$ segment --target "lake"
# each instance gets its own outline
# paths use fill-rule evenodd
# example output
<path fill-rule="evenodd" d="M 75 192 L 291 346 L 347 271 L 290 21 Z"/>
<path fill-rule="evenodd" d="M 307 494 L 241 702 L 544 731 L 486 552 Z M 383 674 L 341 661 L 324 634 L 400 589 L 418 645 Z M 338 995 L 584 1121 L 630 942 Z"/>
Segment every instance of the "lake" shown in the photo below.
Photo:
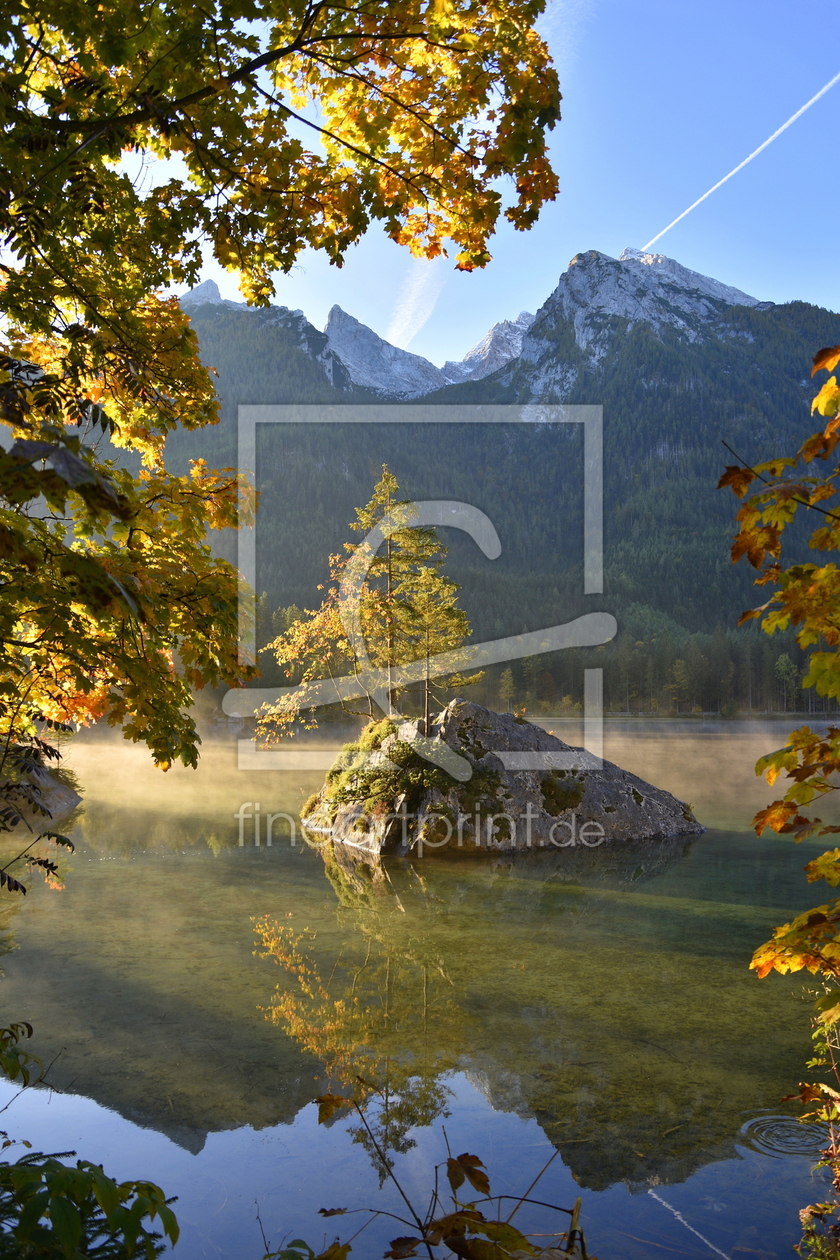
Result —
<path fill-rule="evenodd" d="M 747 968 L 751 954 L 777 924 L 824 897 L 805 882 L 801 866 L 822 847 L 754 836 L 748 821 L 770 792 L 751 772 L 757 756 L 783 742 L 783 722 L 615 722 L 607 726 L 605 756 L 691 803 L 708 833 L 692 840 L 541 852 L 519 860 L 393 859 L 373 867 L 292 841 L 281 819 L 271 847 L 255 847 L 233 816 L 244 801 L 294 817 L 323 772 L 238 772 L 235 737 L 208 737 L 199 771 L 154 771 L 146 752 L 113 738 L 79 737 L 67 754 L 86 791 L 63 892 L 33 885 L 28 897 L 5 905 L 4 1020 L 31 1020 L 53 1089 L 0 1089 L 8 1133 L 46 1151 L 76 1151 L 116 1176 L 152 1178 L 178 1198 L 182 1260 L 260 1260 L 264 1244 L 302 1236 L 315 1248 L 358 1231 L 368 1217 L 321 1218 L 318 1208 L 404 1209 L 377 1152 L 384 1152 L 408 1197 L 423 1208 L 447 1146 L 482 1158 L 495 1193 L 522 1194 L 547 1164 L 532 1197 L 568 1209 L 580 1194 L 588 1247 L 601 1260 L 676 1256 L 783 1257 L 798 1238 L 798 1209 L 823 1194 L 822 1174 L 813 1172 L 814 1138 L 782 1096 L 794 1092 L 810 1053 L 809 1010 L 801 977 L 757 979 Z M 380 1257 L 392 1238 L 411 1231 L 380 1215 L 353 1242 L 353 1256 Z M 364 1115 L 342 1108 L 320 1126 L 315 1096 L 355 1089 L 367 1098 Z M 521 1228 L 546 1233 L 564 1227 L 550 1209 L 524 1206 L 516 1216 Z M 562 737 L 576 743 L 574 728 L 555 725 Z"/>

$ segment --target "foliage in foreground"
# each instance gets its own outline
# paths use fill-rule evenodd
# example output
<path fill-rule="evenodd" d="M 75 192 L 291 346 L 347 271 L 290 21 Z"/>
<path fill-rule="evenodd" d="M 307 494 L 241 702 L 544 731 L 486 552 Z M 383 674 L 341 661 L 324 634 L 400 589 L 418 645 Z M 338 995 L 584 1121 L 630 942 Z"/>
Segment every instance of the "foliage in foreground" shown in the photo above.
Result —
<path fill-rule="evenodd" d="M 160 1188 L 150 1182 L 132 1181 L 117 1183 L 97 1165 L 79 1159 L 74 1166 L 62 1162 L 62 1158 L 30 1152 L 13 1164 L 0 1164 L 0 1256 L 22 1260 L 70 1260 L 83 1256 L 104 1260 L 152 1260 L 163 1252 L 162 1235 L 149 1227 L 157 1218 L 166 1237 L 174 1244 L 180 1236 L 176 1219 Z"/>
<path fill-rule="evenodd" d="M 804 440 L 795 457 L 783 457 L 752 467 L 743 462 L 728 467 L 720 482 L 744 501 L 738 515 L 740 529 L 732 548 L 733 563 L 745 556 L 759 572 L 755 585 L 770 587 L 771 593 L 764 605 L 743 614 L 741 623 L 757 618 L 768 635 L 794 627 L 798 645 L 807 653 L 809 668 L 802 685 L 836 701 L 840 696 L 840 570 L 835 562 L 781 565 L 783 534 L 804 507 L 823 518 L 808 540 L 812 552 L 840 551 L 840 514 L 821 506 L 836 497 L 840 472 L 835 453 L 840 439 L 840 384 L 832 374 L 815 397 L 811 408 L 826 420 L 823 429 Z M 750 966 L 763 978 L 773 970 L 782 974 L 806 970 L 827 981 L 817 999 L 814 1032 L 817 1054 L 808 1066 L 829 1069 L 836 1083 L 801 1083 L 797 1099 L 817 1106 L 802 1118 L 828 1125 L 828 1143 L 822 1163 L 832 1172 L 834 1201 L 809 1205 L 800 1213 L 803 1233 L 797 1252 L 810 1260 L 840 1256 L 840 1059 L 840 902 L 839 898 L 804 913 L 774 929 L 772 938 L 756 950 Z M 840 725 L 817 731 L 805 726 L 793 731 L 784 747 L 759 759 L 756 769 L 772 787 L 783 774 L 791 782 L 784 795 L 756 814 L 754 825 L 759 836 L 767 829 L 802 839 L 840 833 L 840 827 L 802 811 L 837 791 L 840 768 Z M 831 887 L 840 885 L 840 848 L 831 849 L 805 865 L 808 882 L 823 880 Z M 812 372 L 833 371 L 840 362 L 840 345 L 821 349 L 814 358 Z M 813 475 L 818 459 L 828 470 Z"/>
<path fill-rule="evenodd" d="M 164 1235 L 174 1244 L 179 1236 L 177 1221 L 161 1188 L 148 1181 L 129 1181 L 118 1183 L 106 1175 L 101 1166 L 79 1159 L 74 1166 L 62 1162 L 70 1152 L 52 1156 L 29 1151 L 14 1163 L 0 1162 L 0 1258 L 11 1260 L 76 1260 L 82 1256 L 98 1260 L 151 1260 L 163 1251 L 162 1235 L 149 1227 L 158 1219 Z M 31 1025 L 22 1021 L 0 1029 L 0 1074 L 25 1088 L 44 1079 L 43 1063 L 21 1045 L 34 1033 Z M 17 1145 L 4 1132 L 1 1150 Z"/>
<path fill-rule="evenodd" d="M 834 456 L 840 437 L 840 386 L 832 375 L 814 398 L 812 409 L 825 418 L 825 428 L 805 439 L 795 457 L 782 457 L 754 467 L 744 464 L 729 466 L 720 481 L 744 501 L 738 515 L 740 528 L 732 549 L 733 563 L 745 556 L 759 572 L 755 584 L 772 590 L 765 604 L 742 615 L 741 624 L 756 618 L 768 635 L 794 628 L 798 645 L 807 655 L 809 670 L 801 685 L 829 699 L 840 700 L 840 625 L 836 615 L 840 597 L 840 572 L 835 562 L 781 565 L 783 535 L 802 509 L 818 512 L 823 520 L 809 538 L 810 549 L 819 553 L 840 551 L 840 515 L 821 506 L 836 495 L 840 478 L 840 465 Z M 791 782 L 784 794 L 758 813 L 753 822 L 759 836 L 766 829 L 793 836 L 795 840 L 840 833 L 840 827 L 801 812 L 839 790 L 835 775 L 840 771 L 840 725 L 816 731 L 806 725 L 792 732 L 785 746 L 761 758 L 755 769 L 773 786 L 783 774 Z M 751 965 L 761 977 L 773 970 L 783 973 L 803 970 L 840 978 L 840 902 L 837 898 L 775 929 L 772 939 L 757 950 Z M 834 848 L 805 866 L 809 883 L 824 879 L 832 888 L 840 884 L 840 848 Z M 840 345 L 818 351 L 811 374 L 834 369 L 840 361 Z M 827 995 L 819 1009 L 824 1024 L 840 1019 L 840 1002 Z M 816 460 L 829 468 L 815 476 Z"/>
<path fill-rule="evenodd" d="M 820 1069 L 822 1074 L 830 1077 L 833 1084 L 824 1080 L 813 1084 L 801 1082 L 798 1094 L 791 1096 L 812 1108 L 801 1116 L 806 1121 L 825 1126 L 826 1144 L 817 1167 L 830 1170 L 833 1201 L 811 1203 L 799 1212 L 803 1234 L 800 1242 L 794 1249 L 803 1260 L 840 1260 L 840 1136 L 837 1125 L 840 1120 L 840 1026 L 836 1020 L 827 1023 L 820 1015 L 820 1006 L 824 1008 L 827 1000 L 836 1004 L 840 997 L 833 981 L 823 984 L 823 992 L 818 1001 L 818 1014 L 813 1023 L 812 1037 L 816 1052 L 808 1067 Z"/>
<path fill-rule="evenodd" d="M 372 1218 L 381 1215 L 390 1216 L 412 1232 L 392 1239 L 383 1260 L 407 1260 L 422 1255 L 429 1257 L 456 1257 L 465 1260 L 591 1260 L 579 1222 L 581 1199 L 577 1199 L 573 1209 L 563 1209 L 523 1196 L 493 1195 L 483 1162 L 475 1155 L 463 1153 L 455 1157 L 450 1154 L 444 1163 L 435 1167 L 433 1185 L 427 1210 L 419 1212 L 410 1201 L 391 1168 L 388 1172 L 406 1206 L 408 1217 L 369 1209 L 357 1209 Z M 519 1208 L 528 1202 L 569 1216 L 568 1229 L 549 1235 L 554 1241 L 548 1246 L 537 1245 L 511 1222 Z M 344 1244 L 337 1240 L 317 1256 L 304 1241 L 295 1240 L 275 1251 L 268 1251 L 263 1260 L 345 1260 L 352 1249 L 352 1241 L 363 1227 Z M 355 1106 L 366 1124 L 361 1111 L 353 1100 L 327 1095 L 319 1099 L 319 1120 L 324 1123 L 339 1106 Z M 440 1171 L 445 1169 L 451 1191 L 451 1208 L 444 1207 L 439 1184 Z M 327 1218 L 351 1214 L 347 1208 L 319 1210 Z M 459 1195 L 465 1185 L 480 1197 L 473 1199 Z M 479 1209 L 479 1204 L 487 1205 L 492 1214 L 491 1219 Z M 506 1217 L 502 1217 L 503 1203 L 511 1205 Z M 556 1151 L 542 1171 L 556 1158 Z"/>
<path fill-rule="evenodd" d="M 546 131 L 558 121 L 560 93 L 547 48 L 533 26 L 544 5 L 538 0 L 342 3 L 266 0 L 242 8 L 142 1 L 134 5 L 7 1 L 0 24 L 0 420 L 10 431 L 0 448 L 0 733 L 15 740 L 32 736 L 41 717 L 82 723 L 106 717 L 149 745 L 158 764 L 196 764 L 198 738 L 189 710 L 196 687 L 243 684 L 254 672 L 238 658 L 238 574 L 206 546 L 206 530 L 233 527 L 247 510 L 235 469 L 211 470 L 199 458 L 182 477 L 165 470 L 166 435 L 215 423 L 219 405 L 187 316 L 166 290 L 198 280 L 206 247 L 221 266 L 238 273 L 248 301 L 267 306 L 276 272 L 290 270 L 302 249 L 319 248 L 337 265 L 373 221 L 416 254 L 437 257 L 454 244 L 458 268 L 469 270 L 489 262 L 487 244 L 500 216 L 526 230 L 558 188 L 547 154 Z M 161 158 L 173 163 L 147 177 Z"/>
<path fill-rule="evenodd" d="M 290 989 L 285 979 L 277 986 L 265 1014 L 322 1062 L 332 1089 L 317 1098 L 319 1123 L 328 1123 L 341 1112 L 354 1113 L 347 1133 L 367 1151 L 383 1185 L 390 1178 L 405 1205 L 405 1214 L 394 1217 L 404 1231 L 385 1254 L 390 1260 L 454 1255 L 472 1260 L 505 1260 L 509 1257 L 552 1258 L 562 1256 L 587 1260 L 586 1246 L 579 1222 L 580 1200 L 569 1210 L 528 1197 L 560 1151 L 556 1150 L 523 1196 L 492 1195 L 485 1167 L 477 1156 L 464 1153 L 436 1167 L 427 1205 L 418 1207 L 410 1201 L 395 1171 L 394 1155 L 408 1153 L 416 1144 L 411 1132 L 446 1115 L 447 1090 L 441 1078 L 455 1063 L 466 1035 L 463 1012 L 452 1005 L 451 982 L 434 947 L 427 940 L 411 940 L 406 946 L 418 966 L 407 968 L 387 951 L 372 950 L 373 938 L 369 938 L 362 969 L 350 964 L 346 985 L 339 983 L 338 997 L 330 992 L 336 969 L 326 983 L 307 947 L 313 935 L 265 915 L 254 923 L 260 958 L 272 958 L 294 982 Z M 540 1248 L 510 1222 L 526 1202 L 569 1217 L 568 1228 L 551 1235 L 552 1245 Z M 356 1234 L 346 1242 L 336 1241 L 316 1258 L 307 1244 L 297 1239 L 273 1252 L 266 1243 L 267 1260 L 345 1260 Z M 392 1214 L 364 1208 L 321 1209 L 323 1217 L 362 1215 L 368 1225 L 374 1216 Z M 425 1016 L 432 1006 L 438 1015 L 449 1009 L 449 1019 L 430 1038 Z M 446 1205 L 440 1191 L 440 1171 L 447 1173 L 452 1205 Z M 391 991 L 403 994 L 401 1010 L 381 997 Z"/>

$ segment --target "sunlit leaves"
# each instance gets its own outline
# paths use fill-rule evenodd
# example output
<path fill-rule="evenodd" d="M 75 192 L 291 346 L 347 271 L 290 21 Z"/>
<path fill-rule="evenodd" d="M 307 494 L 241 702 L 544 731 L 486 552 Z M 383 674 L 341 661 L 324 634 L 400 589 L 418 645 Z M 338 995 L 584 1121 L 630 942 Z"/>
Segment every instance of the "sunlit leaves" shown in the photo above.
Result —
<path fill-rule="evenodd" d="M 413 506 L 410 500 L 398 498 L 400 484 L 385 465 L 367 504 L 358 509 L 350 528 L 366 535 L 386 520 L 396 525 L 405 520 L 408 527 L 393 530 L 375 553 L 365 552 L 364 547 L 345 542 L 346 556 L 329 556 L 329 580 L 319 608 L 299 612 L 285 631 L 261 651 L 271 652 L 295 688 L 258 712 L 257 732 L 268 741 L 293 731 L 296 724 L 313 729 L 322 680 L 362 671 L 363 657 L 392 677 L 400 666 L 458 648 L 471 633 L 468 618 L 458 604 L 458 586 L 440 571 L 447 552 L 434 528 L 412 526 Z M 358 590 L 358 633 L 354 635 L 341 587 L 348 582 Z M 429 672 L 423 682 L 427 710 L 433 694 Z M 463 687 L 483 677 L 458 675 L 456 685 Z"/>
<path fill-rule="evenodd" d="M 814 410 L 824 417 L 831 417 L 835 415 L 840 407 L 840 388 L 837 383 L 836 377 L 832 376 L 824 384 L 813 400 L 811 406 L 812 414 Z"/>
<path fill-rule="evenodd" d="M 813 974 L 821 973 L 840 977 L 840 940 L 837 935 L 840 922 L 840 901 L 818 907 L 794 918 L 791 922 L 774 929 L 772 939 L 756 950 L 750 965 L 761 979 L 773 970 L 784 974 L 805 969 Z"/>
<path fill-rule="evenodd" d="M 719 484 L 730 488 L 744 502 L 737 514 L 740 528 L 732 549 L 733 562 L 745 556 L 760 571 L 756 584 L 774 587 L 770 600 L 740 617 L 742 622 L 757 618 L 768 635 L 793 625 L 799 646 L 808 653 L 808 671 L 801 685 L 828 699 L 840 700 L 840 571 L 835 563 L 781 565 L 783 535 L 803 506 L 819 511 L 823 522 L 811 532 L 810 549 L 817 551 L 840 550 L 840 518 L 819 506 L 836 495 L 840 468 L 829 468 L 822 477 L 794 478 L 790 472 L 799 461 L 827 460 L 837 445 L 840 428 L 840 388 L 834 375 L 827 380 L 814 400 L 812 409 L 828 420 L 824 429 L 805 440 L 795 459 L 780 457 L 756 467 L 728 467 Z M 761 758 L 755 768 L 772 787 L 783 777 L 786 789 L 784 795 L 758 812 L 753 823 L 758 834 L 770 829 L 800 841 L 815 835 L 840 834 L 840 827 L 804 812 L 819 800 L 835 793 L 840 775 L 840 726 L 817 731 L 805 726 L 793 732 L 784 747 Z M 761 977 L 774 970 L 784 973 L 800 970 L 840 977 L 840 906 L 839 902 L 803 914 L 774 931 L 773 938 L 756 952 L 751 965 Z M 833 849 L 808 863 L 805 869 L 809 881 L 825 880 L 832 888 L 840 885 L 840 849 Z M 833 370 L 840 362 L 840 345 L 820 350 L 814 358 L 812 375 L 821 370 Z"/>
<path fill-rule="evenodd" d="M 557 189 L 543 134 L 559 119 L 559 89 L 547 48 L 532 26 L 543 6 L 530 0 L 503 0 L 486 7 L 459 0 L 429 7 L 423 0 L 342 5 L 260 0 L 243 15 L 181 4 L 165 11 L 71 4 L 11 6 L 5 17 L 10 38 L 0 52 L 0 241 L 0 415 L 14 443 L 0 454 L 0 677 L 30 696 L 47 720 L 85 723 L 105 717 L 149 745 L 158 764 L 196 763 L 198 740 L 188 710 L 195 687 L 242 684 L 255 673 L 237 658 L 238 576 L 205 545 L 206 531 L 250 523 L 253 507 L 235 475 L 196 464 L 189 478 L 172 477 L 163 468 L 166 435 L 178 427 L 195 428 L 217 420 L 217 400 L 188 319 L 167 289 L 196 282 L 206 244 L 222 265 L 240 272 L 243 292 L 252 302 L 268 302 L 276 272 L 289 270 L 303 249 L 321 249 L 337 264 L 373 221 L 416 253 L 432 258 L 451 248 L 463 269 L 484 265 L 500 214 L 526 228 Z M 291 650 L 295 660 L 347 656 L 331 608 Z M 178 158 L 166 181 L 131 176 L 132 162 Z M 110 461 L 114 447 L 143 462 L 139 477 Z M 0 734 L 17 722 L 12 705 L 0 702 Z M 314 127 L 302 132 L 301 109 Z"/>
<path fill-rule="evenodd" d="M 193 765 L 197 756 L 195 729 L 188 712 L 194 687 L 239 682 L 254 672 L 240 665 L 237 654 L 239 585 L 232 566 L 215 558 L 205 540 L 207 529 L 234 526 L 241 512 L 247 521 L 249 505 L 234 471 L 212 472 L 199 460 L 188 477 L 173 477 L 160 468 L 142 470 L 137 480 L 114 466 L 107 474 L 130 509 L 106 532 L 84 497 L 66 505 L 75 528 L 72 542 L 59 526 L 22 511 L 0 513 L 0 539 L 7 538 L 6 548 L 0 547 L 0 574 L 5 584 L 5 600 L 0 613 L 0 671 L 17 686 L 26 687 L 32 705 L 50 721 L 84 723 L 104 716 L 123 724 L 130 737 L 147 741 L 162 766 L 179 759 Z M 0 696 L 0 716 L 13 711 Z"/>
<path fill-rule="evenodd" d="M 222 265 L 243 268 L 245 292 L 260 301 L 272 295 L 271 272 L 290 269 L 303 247 L 324 248 L 334 261 L 377 219 L 392 237 L 433 258 L 451 239 L 465 268 L 482 265 L 500 212 L 524 229 L 558 189 L 542 133 L 559 119 L 559 89 L 546 46 L 531 26 L 543 5 L 520 0 L 479 7 L 460 0 L 441 7 L 413 0 L 348 6 L 268 3 L 252 5 L 247 25 L 230 15 L 186 7 L 140 21 L 119 9 L 99 10 L 94 24 L 77 5 L 59 27 L 54 9 L 20 15 L 22 37 L 4 66 L 10 137 L 17 151 L 18 195 L 5 205 L 1 224 L 10 246 L 33 267 L 52 262 L 51 243 L 71 216 L 104 255 L 121 247 L 120 226 L 134 249 L 146 237 L 146 255 L 134 252 L 155 286 L 183 277 L 196 263 L 195 237 L 205 236 Z M 180 155 L 188 173 L 140 196 L 113 162 L 126 147 L 161 156 Z M 293 113 L 317 117 L 321 142 L 303 143 Z M 515 195 L 506 207 L 496 183 L 509 175 Z M 38 20 L 37 42 L 27 24 Z"/>
<path fill-rule="evenodd" d="M 814 882 L 823 878 L 830 886 L 835 887 L 840 884 L 840 847 L 824 853 L 814 860 L 806 865 L 805 870 L 809 882 Z"/>
<path fill-rule="evenodd" d="M 812 378 L 818 371 L 823 370 L 833 371 L 840 361 L 840 346 L 834 346 L 821 349 L 814 357 L 811 373 Z"/>

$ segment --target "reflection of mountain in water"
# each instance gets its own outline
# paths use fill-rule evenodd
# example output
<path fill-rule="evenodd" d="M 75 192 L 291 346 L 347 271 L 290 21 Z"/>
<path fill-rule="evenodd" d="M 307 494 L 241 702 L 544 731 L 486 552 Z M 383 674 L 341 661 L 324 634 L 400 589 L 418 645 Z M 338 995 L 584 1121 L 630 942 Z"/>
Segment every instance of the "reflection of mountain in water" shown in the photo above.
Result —
<path fill-rule="evenodd" d="M 215 860 L 205 847 L 204 853 L 155 854 L 152 860 L 77 860 L 65 893 L 51 894 L 33 887 L 16 922 L 22 948 L 3 959 L 4 1010 L 35 1025 L 34 1049 L 51 1068 L 48 1079 L 55 1088 L 89 1096 L 139 1125 L 155 1129 L 195 1154 L 203 1148 L 207 1133 L 290 1122 L 318 1091 L 319 1064 L 265 1024 L 255 1010 L 270 989 L 270 977 L 254 958 L 250 917 L 261 908 L 253 902 L 271 854 L 249 851 Z M 285 875 L 287 890 L 295 892 L 297 868 L 271 871 L 275 889 Z"/>
<path fill-rule="evenodd" d="M 731 1154 L 746 1113 L 771 1109 L 799 1073 L 808 1038 L 789 986 L 757 981 L 745 969 L 752 947 L 796 905 L 802 856 L 768 846 L 756 873 L 754 839 L 720 835 L 691 842 L 543 852 L 489 864 L 425 858 L 370 866 L 324 850 L 183 848 L 179 831 L 169 853 L 109 857 L 104 847 L 90 860 L 80 850 L 65 894 L 33 889 L 15 926 L 22 946 L 3 960 L 5 1009 L 36 1024 L 36 1051 L 47 1061 L 62 1052 L 50 1075 L 56 1085 L 90 1097 L 196 1151 L 209 1132 L 288 1121 L 317 1094 L 358 1090 L 380 1141 L 393 1152 L 407 1148 L 413 1128 L 446 1110 L 446 1073 L 464 1069 L 495 1106 L 536 1117 L 583 1185 L 679 1180 L 703 1163 Z M 278 971 L 278 955 L 255 957 L 254 920 L 289 926 L 300 959 L 318 975 L 308 998 L 293 970 Z M 457 1141 L 457 1114 L 446 1125 Z"/>
<path fill-rule="evenodd" d="M 676 842 L 525 855 L 490 868 L 444 860 L 369 862 L 342 847 L 321 849 L 326 871 L 344 910 L 353 912 L 358 950 L 378 949 L 408 965 L 419 942 L 455 990 L 446 1006 L 432 1010 L 434 1046 L 450 1050 L 436 1066 L 462 1067 L 494 1107 L 536 1117 L 580 1183 L 599 1190 L 619 1180 L 634 1184 L 681 1181 L 701 1164 L 732 1156 L 746 1109 L 777 1105 L 786 1070 L 795 1073 L 790 1034 L 804 1044 L 801 1027 L 780 1027 L 778 994 L 760 986 L 746 970 L 750 934 L 763 912 L 719 901 L 712 870 L 688 898 L 648 889 L 691 853 L 692 843 Z M 409 986 L 394 989 L 390 1002 L 393 1020 L 415 1000 Z M 743 974 L 721 964 L 742 941 Z"/>

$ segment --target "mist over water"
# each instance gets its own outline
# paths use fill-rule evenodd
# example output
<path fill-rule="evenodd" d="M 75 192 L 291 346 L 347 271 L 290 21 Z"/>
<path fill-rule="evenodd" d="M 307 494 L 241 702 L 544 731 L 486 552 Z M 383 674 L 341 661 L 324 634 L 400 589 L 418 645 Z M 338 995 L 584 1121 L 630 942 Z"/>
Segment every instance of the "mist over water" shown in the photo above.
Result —
<path fill-rule="evenodd" d="M 522 1192 L 557 1147 L 537 1197 L 567 1207 L 582 1192 L 587 1241 L 601 1260 L 665 1253 L 786 1255 L 797 1236 L 797 1209 L 822 1192 L 811 1171 L 815 1153 L 796 1139 L 795 1108 L 778 1100 L 794 1090 L 809 1052 L 808 1009 L 797 977 L 759 981 L 747 970 L 750 955 L 776 925 L 820 898 L 801 873 L 814 848 L 752 835 L 748 821 L 770 792 L 752 773 L 756 757 L 784 742 L 784 722 L 625 722 L 607 724 L 606 757 L 690 803 L 710 832 L 696 839 L 606 846 L 588 852 L 547 850 L 515 860 L 394 859 L 370 866 L 348 854 L 291 843 L 284 823 L 258 849 L 233 816 L 244 801 L 293 816 L 322 780 L 322 772 L 239 772 L 235 736 L 208 737 L 198 771 L 155 771 L 143 749 L 97 735 L 74 742 L 67 757 L 86 789 L 64 893 L 36 887 L 8 913 L 3 989 L 8 1018 L 31 1020 L 56 1092 L 28 1090 L 5 1114 L 10 1132 L 46 1150 L 76 1149 L 117 1176 L 149 1176 L 177 1196 L 184 1258 L 262 1256 L 254 1201 L 270 1239 L 305 1237 L 316 1247 L 336 1232 L 316 1214 L 319 1207 L 398 1206 L 357 1118 L 345 1112 L 319 1127 L 313 1098 L 329 1090 L 347 1093 L 357 1075 L 385 1087 L 389 1102 L 371 1095 L 367 1115 L 406 1189 L 425 1202 L 436 1163 L 445 1157 L 442 1124 L 454 1147 L 479 1154 L 496 1192 Z M 354 1245 L 354 1255 L 379 1256 L 400 1228 L 377 1219 Z M 295 949 L 322 987 L 308 996 L 294 978 Z M 529 1208 L 528 1229 L 555 1228 L 546 1215 Z M 328 732 L 304 746 L 337 745 L 348 732 Z M 571 723 L 551 727 L 573 745 L 581 738 Z"/>

